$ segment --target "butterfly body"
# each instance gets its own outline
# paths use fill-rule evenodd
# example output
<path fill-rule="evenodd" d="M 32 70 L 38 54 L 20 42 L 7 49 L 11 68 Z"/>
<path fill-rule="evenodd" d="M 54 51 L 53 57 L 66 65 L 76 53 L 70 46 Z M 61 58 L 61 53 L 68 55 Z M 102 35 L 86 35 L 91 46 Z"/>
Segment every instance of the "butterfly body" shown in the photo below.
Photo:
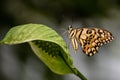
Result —
<path fill-rule="evenodd" d="M 92 56 L 98 52 L 99 47 L 107 43 L 108 43 L 113 40 L 113 36 L 112 35 L 109 31 L 98 28 L 75 28 L 75 29 L 70 26 L 68 30 L 69 38 L 71 39 L 72 45 L 75 51 L 79 50 L 78 49 L 78 44 L 80 44 L 82 48 L 83 52 L 89 56 Z"/>

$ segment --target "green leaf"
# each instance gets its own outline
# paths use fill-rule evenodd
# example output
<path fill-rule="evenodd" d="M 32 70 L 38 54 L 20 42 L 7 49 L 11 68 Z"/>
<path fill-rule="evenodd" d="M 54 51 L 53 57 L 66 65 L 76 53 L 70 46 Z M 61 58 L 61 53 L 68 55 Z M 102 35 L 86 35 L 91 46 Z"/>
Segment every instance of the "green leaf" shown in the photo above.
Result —
<path fill-rule="evenodd" d="M 87 80 L 86 79 L 73 65 L 73 62 L 71 57 L 70 54 L 69 50 L 67 49 L 66 44 L 62 37 L 58 34 L 57 33 L 57 32 L 50 28 L 44 25 L 40 24 L 25 24 L 27 25 L 22 25 L 14 27 L 8 31 L 8 32 L 5 37 L 1 42 L 0 40 L 0 44 L 7 44 L 11 45 L 14 44 L 18 44 L 22 43 L 27 42 L 29 43 L 32 49 L 35 53 L 49 68 L 50 69 L 55 73 L 60 74 L 64 74 L 73 73 L 79 77 L 83 80 Z"/>

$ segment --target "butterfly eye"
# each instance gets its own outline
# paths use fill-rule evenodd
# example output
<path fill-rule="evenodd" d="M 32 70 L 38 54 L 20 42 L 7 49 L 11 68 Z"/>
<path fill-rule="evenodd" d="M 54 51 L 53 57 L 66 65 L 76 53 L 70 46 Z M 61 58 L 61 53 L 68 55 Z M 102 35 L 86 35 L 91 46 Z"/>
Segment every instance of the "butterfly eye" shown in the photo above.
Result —
<path fill-rule="evenodd" d="M 91 34 L 92 32 L 92 30 L 87 30 L 87 34 Z"/>
<path fill-rule="evenodd" d="M 68 30 L 71 30 L 72 29 L 72 25 L 69 25 Z"/>

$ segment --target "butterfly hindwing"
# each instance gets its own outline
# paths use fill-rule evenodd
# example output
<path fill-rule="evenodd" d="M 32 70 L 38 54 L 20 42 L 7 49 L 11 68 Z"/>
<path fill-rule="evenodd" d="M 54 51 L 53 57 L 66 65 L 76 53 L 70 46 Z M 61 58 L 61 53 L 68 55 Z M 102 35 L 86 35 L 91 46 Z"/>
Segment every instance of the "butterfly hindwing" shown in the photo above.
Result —
<path fill-rule="evenodd" d="M 97 37 L 95 30 L 90 28 L 91 29 L 85 28 L 83 28 L 82 32 L 80 37 L 76 37 L 79 39 L 83 52 L 89 56 L 91 56 L 98 52 L 99 45 L 95 43 L 98 43 L 96 42 L 95 41 Z"/>
<path fill-rule="evenodd" d="M 112 41 L 113 37 L 111 33 L 106 30 L 104 30 L 97 28 L 83 28 L 83 30 L 81 34 L 81 37 L 79 37 L 80 43 L 82 47 L 84 53 L 88 55 L 88 56 L 92 56 L 98 52 L 99 47 L 103 45 L 103 44 L 110 43 L 108 42 Z"/>

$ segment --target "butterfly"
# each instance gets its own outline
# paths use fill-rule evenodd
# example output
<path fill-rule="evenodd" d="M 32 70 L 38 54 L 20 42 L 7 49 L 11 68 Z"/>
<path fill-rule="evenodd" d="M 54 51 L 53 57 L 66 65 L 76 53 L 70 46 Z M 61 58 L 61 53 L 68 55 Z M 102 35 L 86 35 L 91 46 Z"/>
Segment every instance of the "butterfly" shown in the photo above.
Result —
<path fill-rule="evenodd" d="M 99 47 L 100 47 L 105 44 L 108 43 L 114 39 L 113 35 L 108 31 L 103 29 L 97 28 L 72 28 L 71 24 L 68 29 L 68 33 L 70 40 L 71 38 L 72 45 L 74 50 L 77 51 L 78 49 L 78 45 L 80 44 L 84 53 L 89 56 L 92 56 L 98 52 Z"/>

